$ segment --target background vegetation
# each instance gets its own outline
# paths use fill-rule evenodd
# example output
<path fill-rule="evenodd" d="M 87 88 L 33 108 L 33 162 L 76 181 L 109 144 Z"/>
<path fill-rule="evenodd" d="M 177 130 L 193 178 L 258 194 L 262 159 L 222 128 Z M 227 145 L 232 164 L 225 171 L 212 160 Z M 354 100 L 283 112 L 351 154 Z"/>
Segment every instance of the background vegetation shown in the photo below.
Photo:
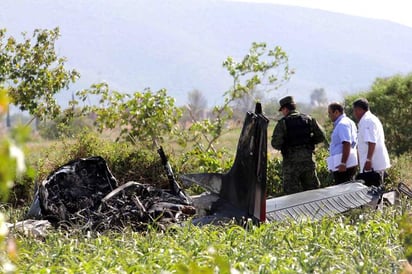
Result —
<path fill-rule="evenodd" d="M 64 69 L 65 60 L 54 53 L 54 44 L 58 36 L 58 30 L 35 30 L 31 40 L 24 35 L 22 43 L 6 35 L 4 30 L 0 32 L 0 56 L 2 63 L 0 74 L 0 87 L 12 103 L 27 111 L 40 122 L 28 140 L 24 137 L 31 127 L 15 130 L 15 125 L 10 125 L 1 154 L 8 162 L 2 160 L 0 184 L 5 201 L 2 205 L 9 221 L 21 220 L 31 200 L 36 183 L 40 183 L 51 171 L 72 159 L 99 155 L 106 159 L 115 177 L 122 183 L 132 180 L 162 186 L 167 182 L 154 148 L 162 144 L 169 157 L 176 174 L 191 172 L 226 172 L 232 164 L 245 110 L 253 110 L 255 101 L 263 101 L 266 113 L 271 120 L 268 135 L 269 139 L 277 118 L 277 106 L 276 89 L 294 73 L 288 66 L 288 57 L 279 46 L 271 48 L 264 43 L 254 43 L 241 61 L 228 57 L 223 63 L 234 83 L 224 94 L 223 104 L 207 109 L 201 91 L 190 92 L 188 107 L 178 107 L 164 89 L 154 92 L 150 88 L 130 94 L 112 90 L 107 83 L 94 84 L 88 89 L 78 91 L 67 109 L 61 110 L 53 96 L 79 77 L 78 72 Z M 140 234 L 126 230 L 121 233 L 109 232 L 102 235 L 91 232 L 87 235 L 56 229 L 44 238 L 38 239 L 21 234 L 14 235 L 18 251 L 5 244 L 5 236 L 0 239 L 6 252 L 1 253 L 4 262 L 12 261 L 22 272 L 32 273 L 62 272 L 75 273 L 104 272 L 117 273 L 170 271 L 178 273 L 253 272 L 267 273 L 280 272 L 395 272 L 403 267 L 404 258 L 409 258 L 410 226 L 410 202 L 404 199 L 399 206 L 388 208 L 383 211 L 365 210 L 315 222 L 306 221 L 265 224 L 243 228 L 233 225 L 196 227 L 188 223 L 161 233 L 155 230 Z M 386 79 L 377 79 L 370 90 L 345 98 L 348 114 L 351 102 L 361 95 L 369 99 L 373 112 L 377 114 L 384 125 L 393 166 L 390 170 L 386 186 L 388 190 L 401 181 L 411 184 L 410 130 L 412 93 L 411 75 L 399 75 Z M 279 153 L 268 148 L 268 196 L 282 195 L 281 160 Z M 325 126 L 329 137 L 332 125 L 325 119 L 327 100 L 323 89 L 313 90 L 310 108 L 300 107 L 314 116 Z M 17 176 L 15 168 L 17 161 L 10 157 L 8 149 L 13 142 L 26 146 L 26 163 L 30 168 L 28 174 Z M 316 150 L 317 170 L 323 186 L 330 185 L 331 179 L 326 164 L 327 148 L 321 146 Z M 10 196 L 6 184 L 15 181 Z M 189 189 L 190 193 L 198 193 L 199 189 Z"/>

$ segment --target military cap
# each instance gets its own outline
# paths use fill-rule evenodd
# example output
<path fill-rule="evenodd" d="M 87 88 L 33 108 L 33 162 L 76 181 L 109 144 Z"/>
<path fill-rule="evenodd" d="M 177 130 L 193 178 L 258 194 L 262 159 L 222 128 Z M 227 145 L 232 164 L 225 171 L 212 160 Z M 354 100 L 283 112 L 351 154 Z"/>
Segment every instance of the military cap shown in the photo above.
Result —
<path fill-rule="evenodd" d="M 280 107 L 279 110 L 280 112 L 281 110 L 285 105 L 290 104 L 295 104 L 294 98 L 291 96 L 287 96 L 279 100 Z"/>

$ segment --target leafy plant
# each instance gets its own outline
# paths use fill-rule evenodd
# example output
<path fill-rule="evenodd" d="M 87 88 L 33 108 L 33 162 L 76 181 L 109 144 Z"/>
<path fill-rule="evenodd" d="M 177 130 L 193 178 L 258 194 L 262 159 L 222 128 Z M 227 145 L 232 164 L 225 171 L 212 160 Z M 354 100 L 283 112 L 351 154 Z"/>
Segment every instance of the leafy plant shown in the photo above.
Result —
<path fill-rule="evenodd" d="M 26 172 L 26 165 L 23 151 L 20 147 L 26 139 L 25 131 L 20 129 L 21 130 L 15 130 L 11 133 L 11 137 L 5 134 L 0 138 L 0 201 L 6 201 L 9 194 L 9 189 L 13 186 L 15 178 L 22 175 Z M 2 212 L 0 212 L 0 272 L 5 273 L 9 273 L 13 272 L 15 268 L 11 261 L 15 256 L 15 251 L 10 248 L 8 253 L 6 248 L 14 245 L 13 239 L 7 240 L 8 233 L 8 229 L 5 223 L 6 219 Z M 9 98 L 6 90 L 0 88 L 0 117 L 1 119 L 7 110 Z"/>
<path fill-rule="evenodd" d="M 181 115 L 181 110 L 174 105 L 175 99 L 167 95 L 166 89 L 162 89 L 154 93 L 148 88 L 143 92 L 136 92 L 132 95 L 111 90 L 106 83 L 92 85 L 91 89 L 82 90 L 77 94 L 83 102 L 96 95 L 99 102 L 99 106 L 85 106 L 82 110 L 82 114 L 94 114 L 96 117 L 95 123 L 97 127 L 101 132 L 106 129 L 114 129 L 119 127 L 121 129 L 119 137 L 134 143 L 149 142 L 155 147 L 157 141 L 163 141 L 165 136 L 169 135 L 175 130 L 177 122 Z M 79 103 L 75 101 L 71 103 L 75 105 Z"/>
<path fill-rule="evenodd" d="M 52 120 L 47 121 L 47 120 L 39 124 L 38 129 L 41 137 L 47 140 L 54 140 L 66 138 L 73 138 L 85 130 L 93 131 L 93 121 L 88 117 L 78 115 L 75 117 L 66 116 L 67 110 L 62 114 L 58 115 L 57 117 Z"/>
<path fill-rule="evenodd" d="M 233 84 L 231 88 L 224 93 L 224 104 L 215 106 L 212 111 L 212 118 L 199 121 L 195 121 L 189 130 L 192 142 L 199 144 L 201 143 L 205 153 L 210 150 L 215 151 L 214 144 L 222 134 L 223 129 L 227 126 L 227 122 L 233 117 L 233 104 L 236 100 L 252 94 L 257 89 L 262 89 L 266 91 L 272 91 L 276 89 L 285 81 L 289 79 L 291 72 L 288 65 L 288 58 L 285 52 L 279 46 L 268 50 L 266 43 L 252 43 L 249 53 L 240 61 L 235 61 L 232 57 L 228 57 L 223 63 L 224 68 L 226 68 L 233 80 Z"/>
<path fill-rule="evenodd" d="M 299 222 L 291 221 L 269 223 L 258 226 L 249 225 L 245 228 L 233 224 L 200 227 L 187 223 L 178 227 L 173 227 L 163 233 L 150 229 L 145 233 L 134 233 L 127 229 L 119 233 L 113 233 L 80 235 L 75 231 L 54 231 L 42 241 L 20 235 L 18 239 L 20 252 L 18 258 L 17 265 L 20 271 L 41 273 L 46 271 L 63 272 L 147 273 L 167 272 L 178 273 L 298 273 L 328 273 L 332 272 L 347 273 L 395 273 L 401 270 L 400 261 L 404 255 L 399 238 L 399 228 L 397 224 L 400 217 L 398 208 L 388 208 L 382 212 L 372 211 L 364 211 L 354 220 L 349 217 L 339 216 L 332 218 L 325 218 L 317 222 L 303 221 Z"/>
<path fill-rule="evenodd" d="M 79 77 L 79 73 L 74 70 L 66 70 L 64 66 L 66 61 L 65 57 L 58 57 L 55 50 L 55 44 L 60 34 L 58 27 L 52 30 L 43 29 L 36 29 L 33 33 L 32 38 L 23 33 L 23 41 L 20 42 L 13 37 L 6 37 L 6 29 L 0 29 L 0 85 L 6 86 L 11 102 L 16 105 L 22 110 L 27 110 L 31 114 L 39 118 L 50 117 L 55 117 L 60 113 L 61 109 L 56 100 L 53 96 L 57 93 L 66 88 Z"/>

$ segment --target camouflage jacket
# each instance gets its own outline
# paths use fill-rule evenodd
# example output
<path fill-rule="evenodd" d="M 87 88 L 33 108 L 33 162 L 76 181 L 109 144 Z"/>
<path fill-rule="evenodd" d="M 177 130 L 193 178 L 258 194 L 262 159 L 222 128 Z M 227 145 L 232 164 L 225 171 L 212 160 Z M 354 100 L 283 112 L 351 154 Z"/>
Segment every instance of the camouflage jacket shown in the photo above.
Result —
<path fill-rule="evenodd" d="M 293 155 L 304 158 L 311 157 L 314 149 L 315 144 L 321 143 L 326 140 L 325 132 L 322 127 L 318 124 L 316 120 L 308 115 L 301 113 L 297 111 L 291 111 L 288 115 L 279 120 L 277 124 L 274 129 L 271 141 L 272 147 L 276 149 L 281 151 L 284 158 Z M 294 144 L 290 144 L 290 139 L 293 139 L 294 136 L 288 135 L 288 132 L 286 119 L 295 118 L 300 118 L 304 119 L 306 123 L 307 121 L 308 129 L 302 129 L 302 131 L 306 131 L 302 134 L 308 136 L 303 136 L 301 144 L 295 142 Z"/>

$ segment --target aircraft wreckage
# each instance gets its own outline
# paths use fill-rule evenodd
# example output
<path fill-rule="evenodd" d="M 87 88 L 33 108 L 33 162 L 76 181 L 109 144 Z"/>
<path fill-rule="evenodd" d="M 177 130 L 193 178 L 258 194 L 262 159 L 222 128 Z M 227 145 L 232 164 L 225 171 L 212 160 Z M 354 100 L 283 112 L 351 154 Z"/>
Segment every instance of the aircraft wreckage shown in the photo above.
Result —
<path fill-rule="evenodd" d="M 54 226 L 72 226 L 100 231 L 110 229 L 119 229 L 129 227 L 137 231 L 145 230 L 149 226 L 163 228 L 170 224 L 182 222 L 189 219 L 195 224 L 218 223 L 222 221 L 251 219 L 255 222 L 280 221 L 287 219 L 299 220 L 304 219 L 315 220 L 367 205 L 375 207 L 387 198 L 392 204 L 400 192 L 412 197 L 411 190 L 401 183 L 397 191 L 385 192 L 381 187 L 367 186 L 361 181 L 352 181 L 347 183 L 274 198 L 266 199 L 267 139 L 267 128 L 269 120 L 263 115 L 261 105 L 257 102 L 255 112 L 247 112 L 239 140 L 234 164 L 226 174 L 216 173 L 188 174 L 178 176 L 184 185 L 197 184 L 207 190 L 204 194 L 189 197 L 176 180 L 162 147 L 158 151 L 169 181 L 169 189 L 160 189 L 153 186 L 132 181 L 120 186 L 108 167 L 104 159 L 100 157 L 93 157 L 71 161 L 55 170 L 39 185 L 25 222 L 30 223 L 33 219 L 50 222 Z"/>

